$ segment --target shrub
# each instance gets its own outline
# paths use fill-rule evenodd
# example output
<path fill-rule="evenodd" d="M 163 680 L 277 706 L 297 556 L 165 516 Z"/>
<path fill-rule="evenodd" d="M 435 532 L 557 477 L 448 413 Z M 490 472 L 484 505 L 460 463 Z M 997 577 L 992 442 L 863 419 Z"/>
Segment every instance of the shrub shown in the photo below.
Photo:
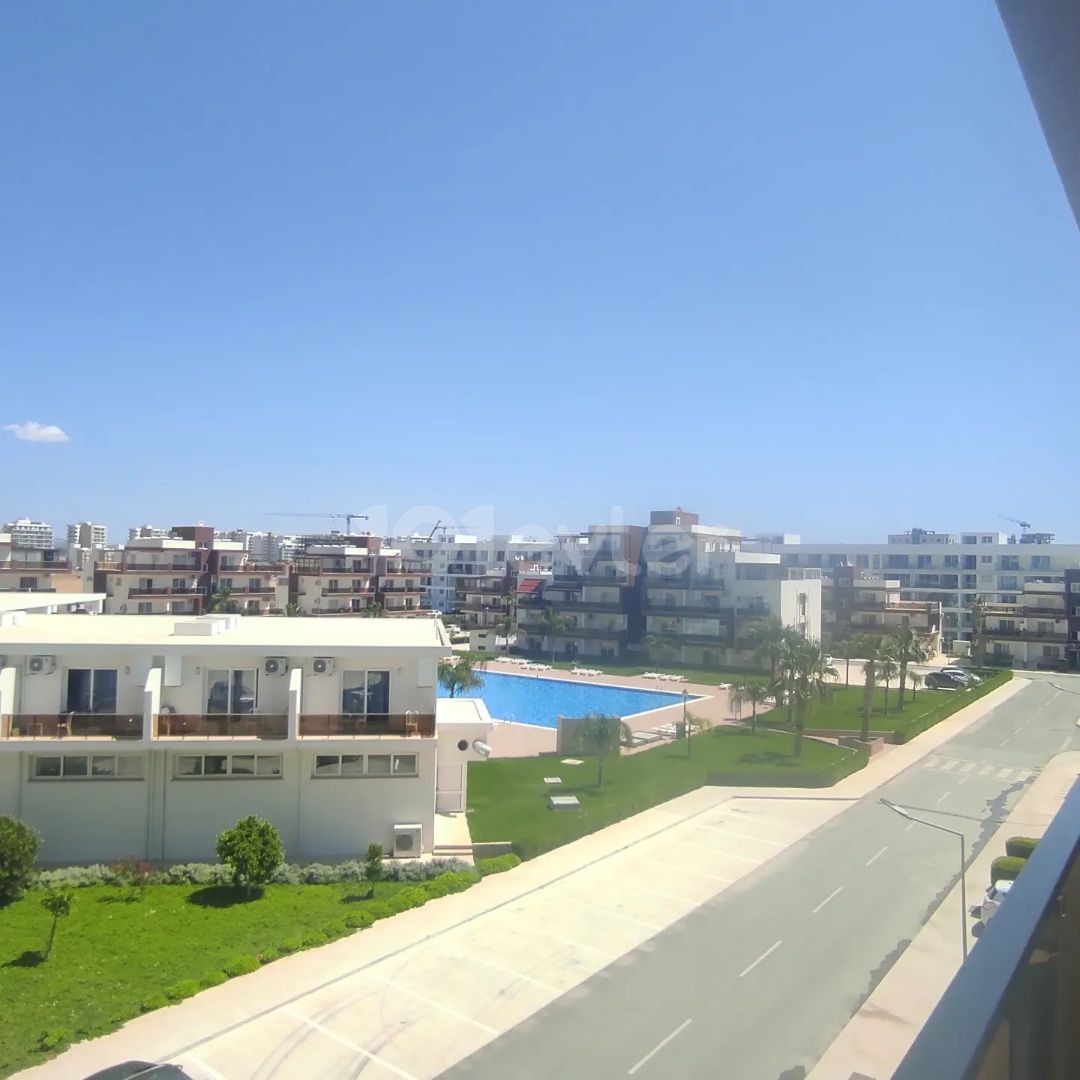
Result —
<path fill-rule="evenodd" d="M 37 1041 L 37 1049 L 43 1051 L 53 1051 L 71 1042 L 71 1033 L 65 1028 L 49 1028 L 40 1034 Z"/>
<path fill-rule="evenodd" d="M 133 856 L 127 856 L 114 863 L 108 868 L 115 877 L 118 883 L 127 887 L 132 900 L 145 895 L 145 890 L 150 883 L 153 876 L 149 862 Z"/>
<path fill-rule="evenodd" d="M 275 871 L 271 880 L 275 884 L 298 885 L 304 883 L 304 871 L 302 867 L 294 864 L 282 864 Z"/>
<path fill-rule="evenodd" d="M 1038 843 L 1038 839 L 1029 837 L 1018 836 L 1007 839 L 1005 847 L 1007 856 L 1025 859 L 1030 857 Z"/>
<path fill-rule="evenodd" d="M 258 958 L 261 964 L 266 964 L 271 963 L 280 958 L 281 954 L 279 950 L 273 947 L 271 947 L 261 952 Z"/>
<path fill-rule="evenodd" d="M 204 886 L 223 885 L 231 883 L 233 878 L 229 867 L 219 863 L 189 863 L 175 865 L 162 872 L 158 879 L 165 884 L 187 884 Z"/>
<path fill-rule="evenodd" d="M 395 894 L 391 901 L 392 904 L 397 904 L 401 906 L 401 911 L 422 906 L 426 903 L 429 897 L 425 887 L 410 886 Z"/>
<path fill-rule="evenodd" d="M 1016 879 L 1026 864 L 1026 859 L 1013 856 L 1002 856 L 993 860 L 990 873 L 991 884 L 998 881 Z"/>
<path fill-rule="evenodd" d="M 42 871 L 38 877 L 38 884 L 46 888 L 78 888 L 91 886 L 120 884 L 120 880 L 112 867 L 99 864 L 94 865 L 65 867 Z"/>
<path fill-rule="evenodd" d="M 140 1008 L 141 1012 L 150 1012 L 167 1006 L 169 1002 L 163 994 L 158 993 L 150 996 L 141 1003 Z"/>
<path fill-rule="evenodd" d="M 234 882 L 243 886 L 250 897 L 252 887 L 267 883 L 284 860 L 284 850 L 278 831 L 271 823 L 255 815 L 251 815 L 238 821 L 234 827 L 221 833 L 218 838 L 216 848 L 219 858 L 232 869 Z"/>
<path fill-rule="evenodd" d="M 513 853 L 507 853 L 499 856 L 477 860 L 476 868 L 482 877 L 507 871 L 517 866 L 521 863 L 520 857 Z"/>
<path fill-rule="evenodd" d="M 34 878 L 40 841 L 40 836 L 22 821 L 15 817 L 0 817 L 0 907 L 19 898 Z"/>
<path fill-rule="evenodd" d="M 173 984 L 164 991 L 164 996 L 171 1001 L 179 1001 L 192 996 L 199 992 L 200 988 L 199 982 L 194 979 L 184 979 Z"/>
<path fill-rule="evenodd" d="M 370 884 L 369 897 L 374 897 L 376 883 L 384 877 L 383 858 L 383 847 L 375 842 L 368 846 L 364 861 L 364 877 Z"/>
<path fill-rule="evenodd" d="M 446 896 L 449 892 L 449 885 L 438 877 L 425 883 L 423 886 L 424 891 L 429 899 L 434 899 Z"/>
<path fill-rule="evenodd" d="M 304 867 L 302 871 L 302 879 L 305 884 L 331 884 L 340 880 L 338 868 L 330 865 L 318 863 L 313 863 Z"/>
<path fill-rule="evenodd" d="M 228 977 L 224 971 L 215 971 L 204 976 L 199 981 L 199 985 L 201 989 L 208 989 L 220 985 L 228 980 Z"/>
<path fill-rule="evenodd" d="M 366 911 L 372 917 L 373 921 L 388 917 L 395 913 L 391 909 L 388 901 L 376 901 L 367 905 Z"/>
<path fill-rule="evenodd" d="M 292 937 L 282 942 L 278 947 L 278 951 L 283 955 L 297 952 L 303 948 L 303 942 L 301 938 L 297 937 Z"/>
<path fill-rule="evenodd" d="M 322 931 L 316 930 L 308 933 L 302 940 L 302 947 L 307 948 L 316 947 L 326 943 L 326 938 Z"/>
<path fill-rule="evenodd" d="M 346 926 L 353 929 L 360 930 L 365 929 L 371 926 L 375 920 L 375 917 L 369 909 L 351 914 L 346 918 Z"/>
<path fill-rule="evenodd" d="M 479 873 L 474 870 L 463 870 L 455 872 L 450 872 L 442 875 L 441 880 L 446 884 L 448 893 L 457 893 L 468 889 L 480 879 Z"/>
<path fill-rule="evenodd" d="M 225 974 L 231 978 L 238 977 L 257 970 L 260 965 L 258 960 L 254 956 L 248 955 L 236 957 L 223 965 L 223 970 Z"/>

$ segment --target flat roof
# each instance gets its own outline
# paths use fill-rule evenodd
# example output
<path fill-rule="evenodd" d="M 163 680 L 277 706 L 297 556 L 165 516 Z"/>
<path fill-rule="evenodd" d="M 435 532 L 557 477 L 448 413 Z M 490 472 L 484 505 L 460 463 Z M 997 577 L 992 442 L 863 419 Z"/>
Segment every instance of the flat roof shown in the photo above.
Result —
<path fill-rule="evenodd" d="M 100 601 L 107 598 L 107 593 L 84 593 L 80 592 L 70 593 L 42 592 L 28 591 L 30 592 L 0 592 L 0 613 L 15 611 L 39 611 L 54 606 L 61 606 Z"/>
<path fill-rule="evenodd" d="M 176 633 L 176 625 L 206 622 L 209 618 L 161 615 L 28 614 L 14 625 L 0 627 L 0 651 L 13 646 L 30 646 L 44 651 L 72 646 L 165 647 L 192 652 L 237 648 L 284 654 L 329 654 L 345 649 L 378 647 L 447 649 L 450 644 L 438 619 L 410 619 L 351 617 L 230 616 L 236 620 L 234 627 L 215 634 Z"/>

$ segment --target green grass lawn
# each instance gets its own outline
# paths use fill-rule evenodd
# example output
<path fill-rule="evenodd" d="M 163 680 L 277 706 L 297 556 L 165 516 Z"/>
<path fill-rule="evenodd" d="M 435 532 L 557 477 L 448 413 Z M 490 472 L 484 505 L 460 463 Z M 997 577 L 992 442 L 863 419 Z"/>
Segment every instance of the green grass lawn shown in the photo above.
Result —
<path fill-rule="evenodd" d="M 47 939 L 51 916 L 40 906 L 41 891 L 35 890 L 0 911 L 0 998 L 4 1019 L 0 1026 L 0 1075 L 7 1075 L 47 1056 L 40 1041 L 46 1032 L 62 1033 L 59 1043 L 106 1032 L 141 1011 L 144 1003 L 162 1005 L 167 991 L 184 980 L 225 981 L 222 973 L 232 960 L 257 958 L 272 949 L 284 953 L 346 933 L 345 919 L 369 907 L 365 882 L 328 885 L 269 885 L 260 898 L 240 903 L 232 887 L 150 885 L 141 899 L 128 902 L 125 889 L 116 885 L 75 888 L 73 913 L 60 923 L 52 955 L 46 962 L 35 962 Z M 385 901 L 408 884 L 378 883 L 375 900 Z"/>
<path fill-rule="evenodd" d="M 870 725 L 871 731 L 884 732 L 902 731 L 908 737 L 928 727 L 1008 681 L 1012 672 L 986 673 L 982 686 L 974 691 L 918 690 L 913 697 L 909 687 L 905 692 L 904 708 L 900 710 L 897 688 L 888 690 L 888 713 L 885 712 L 886 696 L 884 688 L 875 688 Z M 853 684 L 849 687 L 840 684 L 833 692 L 832 699 L 813 702 L 804 722 L 807 729 L 842 730 L 858 733 L 862 725 L 863 686 Z M 759 716 L 759 722 L 787 728 L 787 709 L 775 709 Z M 747 711 L 744 707 L 742 719 L 747 720 Z"/>
<path fill-rule="evenodd" d="M 567 766 L 554 757 L 494 760 L 469 764 L 469 824 L 474 841 L 512 841 L 517 852 L 527 859 L 703 785 L 710 775 L 722 774 L 726 782 L 766 785 L 824 786 L 865 765 L 865 755 L 813 740 L 804 740 L 801 758 L 792 758 L 793 736 L 764 730 L 755 734 L 725 727 L 693 736 L 689 758 L 684 740 L 636 754 L 605 759 L 604 788 L 596 787 L 597 771 L 595 758 L 584 758 L 583 765 Z M 577 795 L 582 804 L 579 810 L 549 811 L 544 776 L 559 775 L 564 780 L 557 793 Z"/>

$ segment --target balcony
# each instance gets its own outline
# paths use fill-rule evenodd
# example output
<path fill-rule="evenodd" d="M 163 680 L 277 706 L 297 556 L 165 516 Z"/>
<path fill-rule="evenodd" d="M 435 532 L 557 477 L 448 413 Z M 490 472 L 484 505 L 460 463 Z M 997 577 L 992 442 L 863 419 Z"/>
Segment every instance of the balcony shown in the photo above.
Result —
<path fill-rule="evenodd" d="M 201 587 L 154 587 L 152 588 L 131 588 L 128 592 L 129 597 L 172 596 L 192 596 L 201 595 L 206 591 Z"/>
<path fill-rule="evenodd" d="M 1044 643 L 1057 643 L 1062 644 L 1068 642 L 1068 636 L 1066 632 L 1043 632 L 1018 628 L 1004 628 L 986 627 L 984 631 L 985 637 L 989 639 L 1025 641 Z"/>
<path fill-rule="evenodd" d="M 498 614 L 506 614 L 509 609 L 507 604 L 476 602 L 464 602 L 458 604 L 458 610 L 465 612 L 489 613 Z"/>
<path fill-rule="evenodd" d="M 417 713 L 398 714 L 301 714 L 299 724 L 300 737 L 321 737 L 325 738 L 342 737 L 384 736 L 407 737 L 411 736 L 434 737 L 436 728 L 435 714 Z"/>
<path fill-rule="evenodd" d="M 137 739 L 142 737 L 143 727 L 143 718 L 141 714 L 68 713 L 64 714 L 24 714 L 11 717 L 10 728 L 10 738 L 88 738 Z"/>
<path fill-rule="evenodd" d="M 274 574 L 286 572 L 287 566 L 283 563 L 246 563 L 240 566 L 232 565 L 218 565 L 216 573 L 223 575 L 248 574 Z"/>
<path fill-rule="evenodd" d="M 624 609 L 621 604 L 609 602 L 592 602 L 583 600 L 565 601 L 552 600 L 550 604 L 552 608 L 559 611 L 572 611 L 606 613 L 621 613 Z"/>
<path fill-rule="evenodd" d="M 726 621 L 730 621 L 735 611 L 731 606 L 725 607 L 714 605 L 710 605 L 671 603 L 655 600 L 646 600 L 645 609 L 647 613 L 656 614 L 702 616 L 721 618 Z"/>
<path fill-rule="evenodd" d="M 234 714 L 162 714 L 157 717 L 156 734 L 163 737 L 198 738 L 206 739 L 244 737 L 262 739 L 286 739 L 288 732 L 288 720 L 287 715 L 250 713 Z"/>
<path fill-rule="evenodd" d="M 334 576 L 374 576 L 375 572 L 374 560 L 355 561 L 350 564 L 343 561 L 324 561 L 311 557 L 298 559 L 295 565 L 296 573 L 303 576 L 329 577 Z"/>
<path fill-rule="evenodd" d="M 422 590 L 401 586 L 383 586 L 380 590 L 382 594 L 389 596 L 410 597 L 418 597 L 422 595 Z"/>
<path fill-rule="evenodd" d="M 113 564 L 98 564 L 98 569 L 107 569 L 111 572 L 152 574 L 156 573 L 177 574 L 181 573 L 190 574 L 199 572 L 201 568 L 197 562 L 162 562 L 158 563 L 132 562 L 120 566 Z"/>
<path fill-rule="evenodd" d="M 465 580 L 456 582 L 456 586 L 460 593 L 466 594 L 489 595 L 504 595 L 510 592 L 506 579 L 500 578 L 492 582 L 481 582 Z"/>
<path fill-rule="evenodd" d="M 365 586 L 347 587 L 334 586 L 324 587 L 321 591 L 322 596 L 373 596 L 377 590 L 370 584 Z"/>
<path fill-rule="evenodd" d="M 71 570 L 70 562 L 64 561 L 44 562 L 13 560 L 0 560 L 0 571 L 18 572 L 27 574 L 42 573 L 67 572 Z"/>

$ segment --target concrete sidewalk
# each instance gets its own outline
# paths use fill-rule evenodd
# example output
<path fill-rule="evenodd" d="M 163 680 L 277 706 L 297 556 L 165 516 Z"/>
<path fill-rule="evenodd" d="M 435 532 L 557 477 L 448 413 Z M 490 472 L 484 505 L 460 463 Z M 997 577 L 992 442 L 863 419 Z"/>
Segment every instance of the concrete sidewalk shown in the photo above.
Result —
<path fill-rule="evenodd" d="M 854 1074 L 878 1080 L 891 1077 L 960 966 L 963 952 L 960 937 L 961 889 L 957 883 L 808 1076 L 810 1080 L 849 1080 Z M 1041 836 L 1080 774 L 1080 751 L 1057 755 L 1031 785 L 977 857 L 969 864 L 966 876 L 968 907 L 979 904 L 985 893 L 992 859 L 1004 854 L 1006 838 L 1015 835 Z M 970 933 L 976 920 L 963 912 Z M 969 937 L 975 949 L 978 945 L 975 937 Z"/>

